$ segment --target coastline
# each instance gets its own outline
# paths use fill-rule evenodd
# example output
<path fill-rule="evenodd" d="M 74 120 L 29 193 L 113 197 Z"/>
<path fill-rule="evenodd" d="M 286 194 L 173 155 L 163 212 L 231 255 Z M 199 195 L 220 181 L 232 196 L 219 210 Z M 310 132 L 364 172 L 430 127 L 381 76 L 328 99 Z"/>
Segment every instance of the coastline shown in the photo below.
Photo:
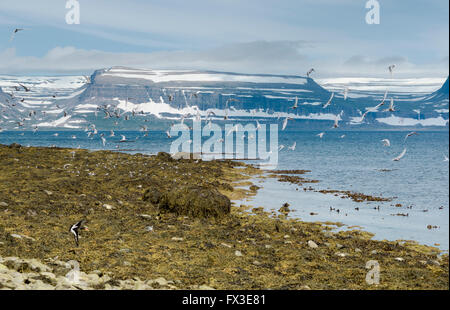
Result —
<path fill-rule="evenodd" d="M 258 188 L 244 189 L 252 185 L 250 179 L 262 172 L 248 165 L 231 161 L 174 160 L 164 152 L 156 156 L 132 155 L 107 151 L 95 151 L 53 148 L 41 148 L 0 145 L 0 257 L 17 257 L 48 262 L 78 260 L 82 272 L 108 275 L 107 281 L 102 281 L 91 288 L 128 288 L 119 282 L 136 278 L 143 282 L 153 279 L 166 279 L 171 282 L 163 288 L 182 289 L 212 288 L 217 289 L 448 289 L 448 255 L 440 255 L 437 248 L 406 242 L 371 240 L 372 234 L 358 230 L 330 231 L 337 223 L 304 222 L 287 217 L 285 212 L 271 213 L 244 205 L 232 205 L 230 201 L 254 195 Z M 76 247 L 68 230 L 69 226 L 82 218 L 86 219 L 90 231 L 82 233 L 80 247 Z M 381 267 L 380 284 L 370 286 L 365 280 L 367 274 L 366 263 L 375 259 Z M 20 273 L 15 264 L 4 264 L 0 259 L 0 288 L 7 287 L 9 282 L 3 282 L 1 264 Z M 161 288 L 152 282 L 146 288 Z M 282 206 L 272 206 L 278 210 Z"/>

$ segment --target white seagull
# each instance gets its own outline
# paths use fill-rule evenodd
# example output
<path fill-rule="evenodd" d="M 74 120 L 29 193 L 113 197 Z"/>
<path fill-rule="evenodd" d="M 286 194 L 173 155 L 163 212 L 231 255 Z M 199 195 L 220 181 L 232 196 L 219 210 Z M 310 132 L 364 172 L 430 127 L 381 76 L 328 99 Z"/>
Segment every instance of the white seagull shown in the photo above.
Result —
<path fill-rule="evenodd" d="M 295 141 L 293 145 L 288 147 L 288 149 L 294 151 L 296 147 L 296 143 Z"/>
<path fill-rule="evenodd" d="M 288 120 L 292 120 L 294 118 L 288 117 L 286 117 L 284 121 L 283 120 L 282 131 L 284 131 L 287 126 Z"/>
<path fill-rule="evenodd" d="M 328 101 L 323 107 L 324 108 L 328 107 L 331 103 L 332 100 L 334 96 L 334 92 L 333 91 Z"/>
<path fill-rule="evenodd" d="M 295 102 L 293 106 L 292 105 L 291 109 L 295 109 L 294 110 L 298 108 L 298 98 L 296 95 L 295 100 Z"/>
<path fill-rule="evenodd" d="M 347 86 L 344 90 L 344 95 L 343 93 L 344 99 L 345 101 L 348 97 L 348 93 L 349 89 Z"/>
<path fill-rule="evenodd" d="M 333 127 L 331 128 L 338 128 L 339 126 L 338 121 L 339 123 L 339 115 L 336 115 L 336 116 Z"/>
<path fill-rule="evenodd" d="M 323 132 L 316 135 L 318 136 L 322 139 L 325 133 L 326 132 Z"/>
<path fill-rule="evenodd" d="M 390 147 L 391 143 L 390 145 L 390 140 L 388 139 L 382 139 L 384 140 L 380 140 L 382 141 L 384 146 L 389 147 Z"/>
<path fill-rule="evenodd" d="M 407 138 L 413 135 L 418 135 L 418 133 L 416 132 L 412 132 L 408 133 L 405 137 L 404 142 L 406 142 Z"/>
<path fill-rule="evenodd" d="M 398 161 L 402 158 L 403 158 L 406 153 L 407 149 L 405 148 L 399 156 L 393 159 L 393 161 Z"/>
<path fill-rule="evenodd" d="M 390 103 L 389 108 L 384 111 L 386 112 L 395 112 L 394 101 L 394 99 L 392 98 L 390 98 Z"/>

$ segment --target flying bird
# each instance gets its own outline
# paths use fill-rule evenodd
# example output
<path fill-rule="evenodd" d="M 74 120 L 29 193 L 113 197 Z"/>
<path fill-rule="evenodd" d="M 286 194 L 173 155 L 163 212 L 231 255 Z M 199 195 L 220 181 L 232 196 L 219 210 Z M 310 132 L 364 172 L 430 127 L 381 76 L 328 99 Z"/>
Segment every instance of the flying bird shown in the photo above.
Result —
<path fill-rule="evenodd" d="M 127 142 L 128 141 L 124 135 L 121 135 L 121 140 L 118 142 Z"/>
<path fill-rule="evenodd" d="M 20 28 L 16 28 L 16 30 L 15 28 L 10 39 L 10 43 L 15 37 L 15 36 L 19 31 L 23 31 L 25 29 Z"/>
<path fill-rule="evenodd" d="M 328 101 L 323 107 L 324 108 L 328 107 L 331 103 L 332 100 L 334 96 L 334 92 L 333 91 Z"/>
<path fill-rule="evenodd" d="M 282 131 L 286 129 L 285 128 L 287 127 L 288 120 L 292 120 L 292 118 L 288 117 L 287 116 L 283 122 L 282 129 Z"/>
<path fill-rule="evenodd" d="M 348 93 L 349 89 L 347 86 L 344 90 L 344 94 L 343 95 L 345 101 L 348 97 Z"/>
<path fill-rule="evenodd" d="M 393 161 L 400 161 L 401 157 L 402 159 L 406 153 L 407 149 L 405 148 L 399 156 L 393 159 Z"/>
<path fill-rule="evenodd" d="M 25 91 L 28 92 L 30 91 L 30 88 L 27 87 L 22 84 L 19 83 L 19 85 L 23 88 L 24 88 Z"/>
<path fill-rule="evenodd" d="M 323 132 L 316 135 L 318 136 L 322 139 L 325 133 L 326 132 Z"/>
<path fill-rule="evenodd" d="M 390 145 L 390 140 L 388 139 L 382 139 L 384 140 L 380 140 L 382 141 L 384 146 L 389 147 L 390 147 L 391 143 Z"/>
<path fill-rule="evenodd" d="M 314 68 L 312 68 L 306 73 L 308 74 L 306 74 L 309 79 L 310 77 L 310 75 L 314 72 L 315 72 Z"/>
<path fill-rule="evenodd" d="M 391 64 L 388 68 L 389 71 L 391 76 L 393 75 L 393 70 L 396 66 L 394 63 L 392 66 Z"/>
<path fill-rule="evenodd" d="M 338 121 L 339 123 L 339 115 L 336 115 L 336 117 L 332 128 L 338 128 L 339 126 Z"/>
<path fill-rule="evenodd" d="M 394 101 L 394 99 L 392 98 L 390 98 L 390 103 L 389 108 L 384 111 L 386 112 L 395 112 Z"/>
<path fill-rule="evenodd" d="M 288 147 L 288 149 L 294 151 L 296 147 L 296 142 L 294 142 L 293 145 Z"/>
<path fill-rule="evenodd" d="M 73 234 L 76 245 L 78 248 L 79 242 L 79 231 L 82 230 L 88 230 L 88 227 L 84 225 L 87 222 L 84 220 L 82 220 L 78 222 L 70 227 L 69 232 Z"/>
<path fill-rule="evenodd" d="M 295 109 L 294 110 L 298 108 L 298 97 L 295 97 L 295 102 L 293 106 L 292 105 L 291 109 Z"/>
<path fill-rule="evenodd" d="M 416 132 L 412 132 L 408 133 L 405 137 L 404 142 L 406 142 L 407 138 L 414 135 L 418 135 L 418 133 Z"/>

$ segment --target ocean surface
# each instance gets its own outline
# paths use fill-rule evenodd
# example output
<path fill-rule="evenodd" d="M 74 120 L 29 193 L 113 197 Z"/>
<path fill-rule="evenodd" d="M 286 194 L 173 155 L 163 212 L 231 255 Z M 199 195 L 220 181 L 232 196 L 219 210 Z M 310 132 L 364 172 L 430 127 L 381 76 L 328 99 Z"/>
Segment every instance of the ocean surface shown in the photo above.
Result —
<path fill-rule="evenodd" d="M 256 196 L 248 200 L 235 202 L 277 210 L 287 201 L 293 211 L 290 215 L 306 221 L 325 221 L 340 222 L 346 225 L 340 229 L 356 226 L 375 234 L 375 239 L 400 240 L 414 240 L 424 244 L 437 246 L 447 253 L 449 248 L 449 162 L 443 160 L 449 154 L 449 133 L 445 131 L 420 131 L 419 135 L 411 136 L 405 141 L 406 131 L 327 131 L 321 140 L 317 135 L 317 131 L 279 131 L 279 143 L 286 146 L 279 154 L 278 169 L 299 169 L 312 170 L 302 177 L 321 181 L 310 185 L 315 189 L 348 190 L 376 196 L 393 198 L 392 202 L 370 202 L 358 203 L 329 194 L 307 191 L 297 185 L 279 182 L 275 179 L 255 179 L 256 184 L 262 187 Z M 37 132 L 5 131 L 0 133 L 0 144 L 18 143 L 24 146 L 52 146 L 78 148 L 97 150 L 105 149 L 135 153 L 155 154 L 160 151 L 168 152 L 172 140 L 168 139 L 165 132 L 150 132 L 146 138 L 140 131 L 116 132 L 114 137 L 109 137 L 110 132 L 103 132 L 108 142 L 104 146 L 98 134 L 89 139 L 85 131 L 49 131 Z M 398 162 L 391 161 L 405 149 L 407 154 Z M 127 137 L 129 143 L 119 143 L 121 133 Z M 382 139 L 390 139 L 391 147 L 383 146 Z M 286 148 L 295 142 L 297 147 L 293 151 Z M 427 229 L 428 224 L 437 228 Z M 341 212 L 330 211 L 331 207 Z"/>

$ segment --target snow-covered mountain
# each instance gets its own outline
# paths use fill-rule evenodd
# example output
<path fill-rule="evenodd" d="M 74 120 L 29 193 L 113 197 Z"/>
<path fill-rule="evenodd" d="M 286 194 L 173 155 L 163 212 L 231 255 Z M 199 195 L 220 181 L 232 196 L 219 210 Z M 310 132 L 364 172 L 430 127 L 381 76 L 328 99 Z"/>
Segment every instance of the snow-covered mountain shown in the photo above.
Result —
<path fill-rule="evenodd" d="M 341 128 L 385 128 L 394 126 L 409 127 L 448 127 L 448 80 L 438 91 L 431 91 L 431 86 L 436 84 L 436 80 L 392 80 L 384 83 L 367 79 L 320 80 L 321 86 L 310 78 L 299 76 L 256 74 L 243 74 L 224 72 L 181 70 L 144 70 L 119 67 L 95 71 L 87 83 L 84 77 L 34 78 L 0 78 L 0 86 L 14 94 L 16 105 L 12 107 L 5 103 L 5 94 L 0 96 L 0 103 L 4 109 L 0 115 L 0 127 L 13 128 L 18 126 L 13 122 L 19 112 L 25 128 L 82 128 L 93 123 L 100 129 L 120 129 L 135 130 L 144 125 L 150 128 L 160 129 L 157 125 L 179 121 L 181 114 L 191 119 L 199 115 L 205 118 L 208 113 L 217 121 L 223 121 L 225 117 L 232 121 L 258 119 L 282 122 L 285 117 L 290 117 L 298 121 L 288 123 L 291 128 L 329 129 L 337 117 Z M 394 101 L 395 111 L 387 111 L 392 97 Z M 374 109 L 383 99 L 387 90 L 387 95 L 384 106 Z M 369 110 L 362 122 L 362 115 Z M 18 87 L 19 83 L 28 88 Z"/>

